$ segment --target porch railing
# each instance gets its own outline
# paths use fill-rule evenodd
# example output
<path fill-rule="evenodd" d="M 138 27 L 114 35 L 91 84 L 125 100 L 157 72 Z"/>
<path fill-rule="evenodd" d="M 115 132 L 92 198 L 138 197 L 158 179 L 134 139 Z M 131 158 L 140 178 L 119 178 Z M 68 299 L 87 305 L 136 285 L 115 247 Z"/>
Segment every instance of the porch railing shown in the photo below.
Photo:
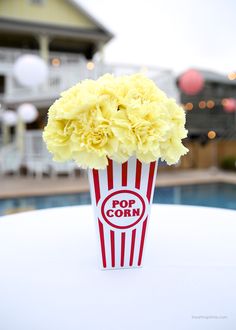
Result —
<path fill-rule="evenodd" d="M 175 83 L 175 78 L 173 74 L 170 70 L 166 70 L 154 67 L 143 67 L 135 65 L 115 64 L 106 64 L 100 61 L 95 61 L 92 70 L 88 68 L 86 59 L 81 55 L 51 52 L 49 58 L 49 63 L 51 63 L 53 59 L 57 58 L 59 65 L 57 66 L 49 65 L 49 75 L 47 81 L 36 88 L 25 88 L 18 84 L 13 75 L 13 66 L 16 59 L 25 52 L 25 53 L 29 53 L 28 51 L 16 50 L 6 50 L 0 47 L 0 75 L 4 75 L 5 79 L 5 88 L 4 92 L 0 97 L 5 104 L 15 104 L 27 101 L 32 102 L 37 102 L 54 99 L 64 90 L 86 78 L 96 79 L 103 74 L 107 73 L 111 73 L 115 75 L 129 74 L 136 73 L 141 71 L 154 80 L 158 86 L 166 92 L 170 96 L 179 99 L 179 95 Z M 30 52 L 37 54 L 37 52 Z"/>

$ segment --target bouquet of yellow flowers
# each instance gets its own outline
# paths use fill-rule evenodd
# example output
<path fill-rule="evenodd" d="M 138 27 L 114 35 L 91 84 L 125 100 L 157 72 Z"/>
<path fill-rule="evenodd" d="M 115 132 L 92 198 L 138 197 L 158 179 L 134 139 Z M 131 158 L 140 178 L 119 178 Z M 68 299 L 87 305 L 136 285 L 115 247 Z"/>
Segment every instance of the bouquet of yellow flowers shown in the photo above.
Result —
<path fill-rule="evenodd" d="M 55 161 L 65 161 L 73 159 L 82 168 L 104 169 L 108 164 L 108 159 L 114 160 L 120 163 L 126 162 L 132 155 L 145 164 L 161 158 L 170 165 L 176 163 L 188 150 L 182 145 L 182 139 L 188 135 L 185 127 L 185 112 L 173 99 L 169 99 L 151 80 L 140 74 L 118 77 L 107 74 L 96 80 L 85 80 L 62 93 L 60 98 L 49 108 L 48 121 L 43 134 L 48 150 L 53 153 Z"/>

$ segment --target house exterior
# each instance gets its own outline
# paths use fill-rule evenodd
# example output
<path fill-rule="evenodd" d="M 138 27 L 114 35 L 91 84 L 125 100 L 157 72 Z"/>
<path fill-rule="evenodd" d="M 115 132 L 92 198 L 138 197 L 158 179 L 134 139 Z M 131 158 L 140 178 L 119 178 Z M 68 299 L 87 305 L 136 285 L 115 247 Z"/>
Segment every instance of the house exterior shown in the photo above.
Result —
<path fill-rule="evenodd" d="M 48 61 L 49 52 L 60 52 L 82 54 L 88 59 L 92 59 L 94 54 L 102 48 L 114 35 L 110 32 L 74 1 L 70 0 L 1 0 L 0 5 L 0 47 L 20 49 L 37 50 L 44 59 Z"/>
<path fill-rule="evenodd" d="M 224 108 L 225 99 L 232 98 L 236 100 L 236 79 L 230 79 L 225 75 L 214 72 L 203 70 L 198 70 L 204 78 L 204 87 L 201 92 L 193 96 L 187 95 L 180 91 L 180 100 L 186 110 L 186 125 L 189 132 L 188 135 L 189 140 L 188 145 L 190 152 L 184 159 L 183 165 L 186 167 L 192 167 L 203 168 L 220 165 L 223 160 L 228 157 L 236 157 L 236 111 L 226 112 Z"/>
<path fill-rule="evenodd" d="M 140 67 L 127 65 L 108 65 L 103 62 L 103 48 L 113 37 L 112 33 L 73 0 L 0 0 L 0 101 L 4 108 L 16 109 L 19 104 L 26 102 L 33 103 L 40 111 L 40 117 L 38 121 L 39 128 L 44 125 L 42 118 L 46 121 L 46 112 L 50 104 L 58 97 L 61 92 L 85 78 L 97 78 L 101 75 L 108 72 L 117 75 L 134 73 L 140 71 Z M 27 53 L 40 55 L 48 63 L 49 69 L 49 75 L 47 81 L 36 88 L 27 88 L 20 85 L 15 79 L 13 73 L 13 67 L 17 58 Z M 178 99 L 178 91 L 175 84 L 175 79 L 171 71 L 157 68 L 143 68 L 154 81 L 170 95 Z"/>
<path fill-rule="evenodd" d="M 98 22 L 88 13 L 75 2 L 70 0 L 0 0 L 0 101 L 5 107 L 15 109 L 21 102 L 29 102 L 33 103 L 42 111 L 48 107 L 59 94 L 63 90 L 74 84 L 79 80 L 84 78 L 90 74 L 86 68 L 87 61 L 92 59 L 96 53 L 102 54 L 102 50 L 105 44 L 113 37 L 112 33 Z M 20 86 L 13 76 L 13 66 L 17 58 L 24 54 L 29 53 L 41 56 L 49 64 L 49 77 L 46 82 L 37 88 L 31 89 Z"/>

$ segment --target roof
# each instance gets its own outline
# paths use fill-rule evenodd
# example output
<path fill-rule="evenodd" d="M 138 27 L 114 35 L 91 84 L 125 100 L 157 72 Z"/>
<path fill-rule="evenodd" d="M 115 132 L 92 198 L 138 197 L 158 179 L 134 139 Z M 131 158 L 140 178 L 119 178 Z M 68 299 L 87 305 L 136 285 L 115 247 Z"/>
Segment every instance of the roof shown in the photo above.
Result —
<path fill-rule="evenodd" d="M 225 75 L 217 72 L 208 70 L 200 69 L 194 69 L 197 71 L 201 73 L 205 81 L 219 83 L 231 85 L 236 85 L 236 80 L 229 80 L 226 74 Z M 184 73 L 181 73 L 177 78 L 178 81 L 179 79 L 179 77 Z"/>
<path fill-rule="evenodd" d="M 98 40 L 102 41 L 107 42 L 113 37 L 113 35 L 105 33 L 105 31 L 94 29 L 89 29 L 69 27 L 62 27 L 57 25 L 45 24 L 34 22 L 23 22 L 20 20 L 16 20 L 1 18 L 0 23 L 0 27 L 1 31 L 15 32 L 16 31 L 20 33 L 31 33 L 40 34 L 44 34 L 53 36 L 58 35 L 66 37 L 70 37 L 83 39 Z"/>
<path fill-rule="evenodd" d="M 217 82 L 223 83 L 226 84 L 231 84 L 236 85 L 236 80 L 229 80 L 227 76 L 228 75 L 226 75 L 216 72 L 208 70 L 198 70 L 203 76 L 206 81 Z"/>

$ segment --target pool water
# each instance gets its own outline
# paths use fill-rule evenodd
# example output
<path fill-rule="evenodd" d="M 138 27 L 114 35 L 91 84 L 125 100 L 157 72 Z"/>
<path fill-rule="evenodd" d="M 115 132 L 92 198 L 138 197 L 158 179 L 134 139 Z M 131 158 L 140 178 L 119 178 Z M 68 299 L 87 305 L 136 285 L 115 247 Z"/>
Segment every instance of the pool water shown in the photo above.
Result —
<path fill-rule="evenodd" d="M 212 183 L 210 184 L 200 184 L 166 187 L 158 187 L 155 189 L 153 203 L 173 204 L 194 205 L 225 208 L 236 210 L 236 185 L 221 183 Z M 4 199 L 0 200 L 0 215 L 10 214 L 11 213 L 29 210 L 50 208 L 55 207 L 70 206 L 77 205 L 90 204 L 90 193 L 80 193 L 78 194 L 59 195 L 31 197 L 22 198 Z"/>

